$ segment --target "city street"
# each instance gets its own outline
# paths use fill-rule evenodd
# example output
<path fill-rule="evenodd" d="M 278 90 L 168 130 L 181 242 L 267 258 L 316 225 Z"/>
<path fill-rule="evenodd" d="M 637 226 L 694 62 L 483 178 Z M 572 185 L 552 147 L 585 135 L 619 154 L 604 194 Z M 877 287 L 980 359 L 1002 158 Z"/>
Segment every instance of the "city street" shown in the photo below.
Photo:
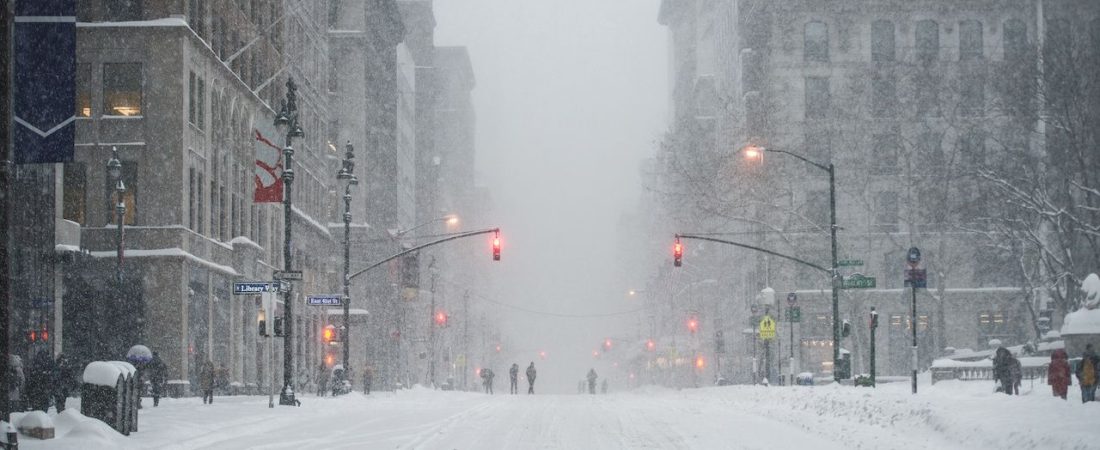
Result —
<path fill-rule="evenodd" d="M 606 395 L 511 395 L 430 391 L 421 389 L 330 398 L 303 397 L 303 407 L 267 409 L 267 397 L 218 397 L 213 405 L 204 406 L 196 398 L 165 400 L 160 407 L 142 409 L 140 431 L 128 437 L 109 434 L 105 427 L 66 436 L 65 424 L 58 423 L 59 439 L 43 442 L 24 437 L 21 448 L 259 448 L 512 449 L 537 448 L 661 448 L 804 448 L 825 449 L 858 448 L 1085 448 L 1095 445 L 1096 403 L 1082 404 L 1072 391 L 1069 401 L 1051 398 L 1047 386 L 1025 384 L 1020 398 L 994 393 L 990 382 L 946 382 L 924 388 L 919 396 L 910 395 L 907 383 L 886 384 L 877 389 L 830 386 L 789 388 L 744 386 L 680 390 L 646 388 Z"/>

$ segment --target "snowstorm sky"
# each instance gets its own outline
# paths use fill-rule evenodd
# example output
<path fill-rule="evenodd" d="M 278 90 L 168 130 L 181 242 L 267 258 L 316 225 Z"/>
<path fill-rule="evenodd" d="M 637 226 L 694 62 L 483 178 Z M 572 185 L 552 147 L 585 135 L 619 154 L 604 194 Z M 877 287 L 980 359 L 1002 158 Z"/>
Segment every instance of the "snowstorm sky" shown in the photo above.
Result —
<path fill-rule="evenodd" d="M 654 152 L 655 142 L 665 127 L 667 104 L 666 30 L 656 23 L 659 0 L 435 0 L 436 46 L 459 45 L 468 47 L 478 85 L 473 92 L 477 118 L 477 182 L 492 190 L 495 224 L 502 228 L 503 261 L 492 268 L 497 273 L 493 299 L 528 309 L 563 314 L 598 314 L 636 309 L 624 293 L 623 280 L 617 279 L 616 236 L 621 213 L 635 210 L 640 193 L 639 162 Z M 494 372 L 504 375 L 513 358 L 523 366 L 535 359 L 541 385 L 553 391 L 572 391 L 590 366 L 609 372 L 590 356 L 605 336 L 622 336 L 632 331 L 638 317 L 592 318 L 566 318 L 502 308 L 503 330 L 512 347 Z M 548 360 L 539 362 L 535 356 L 540 348 L 549 352 Z"/>

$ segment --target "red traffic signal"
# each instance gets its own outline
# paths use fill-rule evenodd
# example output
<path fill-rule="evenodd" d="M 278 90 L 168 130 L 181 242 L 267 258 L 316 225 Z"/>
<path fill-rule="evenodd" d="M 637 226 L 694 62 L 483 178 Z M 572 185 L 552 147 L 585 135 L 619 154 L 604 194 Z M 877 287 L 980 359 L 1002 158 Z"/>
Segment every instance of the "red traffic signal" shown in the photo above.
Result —
<path fill-rule="evenodd" d="M 492 257 L 494 261 L 499 261 L 501 258 L 501 243 L 499 235 L 499 231 L 494 237 L 492 244 Z"/>
<path fill-rule="evenodd" d="M 434 315 L 434 320 L 437 325 L 441 327 L 446 326 L 448 320 L 448 316 L 444 311 L 439 311 Z"/>
<path fill-rule="evenodd" d="M 646 349 L 649 351 L 654 351 L 655 349 L 655 343 L 652 339 L 648 339 L 646 343 Z"/>
<path fill-rule="evenodd" d="M 688 319 L 687 325 L 689 330 L 693 335 L 698 329 L 698 320 L 694 317 Z"/>
<path fill-rule="evenodd" d="M 678 237 L 674 244 L 673 250 L 674 252 L 674 267 L 681 267 L 682 265 L 683 247 Z"/>
<path fill-rule="evenodd" d="M 322 331 L 322 338 L 323 342 L 330 344 L 338 340 L 337 331 L 334 325 L 327 325 Z"/>
<path fill-rule="evenodd" d="M 609 351 L 612 347 L 612 342 L 610 338 L 606 338 L 603 345 L 605 351 Z"/>

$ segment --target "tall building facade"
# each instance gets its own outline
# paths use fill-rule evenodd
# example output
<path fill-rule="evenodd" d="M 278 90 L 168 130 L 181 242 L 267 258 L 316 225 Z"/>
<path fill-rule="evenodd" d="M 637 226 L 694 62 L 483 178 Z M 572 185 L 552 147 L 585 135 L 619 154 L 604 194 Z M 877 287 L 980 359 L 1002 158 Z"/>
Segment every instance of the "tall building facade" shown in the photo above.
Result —
<path fill-rule="evenodd" d="M 1020 155 L 1046 155 L 1049 140 L 1034 87 L 1044 74 L 1033 72 L 1054 36 L 1064 32 L 1072 42 L 1095 42 L 1097 7 L 1080 2 L 1000 1 L 977 4 L 935 1 L 784 2 L 665 0 L 658 21 L 669 28 L 672 120 L 649 182 L 667 194 L 658 199 L 664 218 L 653 226 L 659 232 L 707 232 L 805 259 L 829 268 L 829 182 L 826 170 L 780 152 L 745 153 L 750 147 L 789 151 L 817 164 L 835 167 L 839 259 L 852 261 L 840 274 L 875 276 L 875 288 L 841 291 L 841 318 L 853 324 L 853 335 L 840 344 L 854 356 L 853 371 L 869 372 L 867 314 L 875 306 L 883 320 L 877 336 L 878 373 L 907 374 L 911 327 L 916 326 L 922 368 L 951 347 L 984 349 L 992 339 L 1019 345 L 1045 331 L 1050 307 L 1045 295 L 1017 268 L 1020 251 L 990 236 L 988 224 L 999 220 L 988 178 Z M 718 280 L 712 295 L 690 310 L 669 312 L 677 316 L 701 315 L 710 335 L 720 330 L 725 349 L 740 349 L 722 376 L 750 380 L 765 370 L 786 374 L 791 369 L 774 354 L 762 365 L 749 361 L 759 348 L 753 331 L 764 314 L 781 317 L 787 293 L 795 293 L 802 312 L 793 348 L 798 369 L 823 374 L 832 373 L 832 317 L 829 273 L 757 252 L 686 241 L 685 275 L 661 268 L 651 284 L 666 296 L 702 280 Z M 910 292 L 902 287 L 908 248 L 920 247 L 929 288 L 918 293 L 916 318 L 909 312 Z M 781 352 L 790 352 L 788 332 L 780 332 Z M 775 288 L 778 298 L 759 295 L 765 287 Z M 717 343 L 692 350 L 713 353 Z"/>

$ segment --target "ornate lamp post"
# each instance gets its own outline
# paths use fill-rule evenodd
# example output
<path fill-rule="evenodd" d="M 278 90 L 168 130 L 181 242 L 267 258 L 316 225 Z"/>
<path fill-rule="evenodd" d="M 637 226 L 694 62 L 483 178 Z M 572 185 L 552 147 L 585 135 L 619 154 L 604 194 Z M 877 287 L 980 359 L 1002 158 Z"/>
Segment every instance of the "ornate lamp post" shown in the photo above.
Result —
<path fill-rule="evenodd" d="M 344 204 L 343 220 L 344 224 L 344 261 L 343 284 L 343 302 L 344 329 L 342 335 L 344 376 L 350 380 L 349 349 L 350 315 L 350 280 L 349 276 L 350 264 L 350 226 L 352 218 L 351 207 L 351 189 L 358 184 L 357 177 L 353 174 L 354 168 L 354 149 L 350 141 L 346 145 L 346 152 L 341 168 L 337 174 L 338 181 L 344 184 L 345 192 L 343 196 Z"/>
<path fill-rule="evenodd" d="M 115 206 L 117 233 L 117 237 L 116 241 L 117 249 L 116 281 L 121 290 L 123 275 L 124 245 L 124 220 L 126 209 L 124 197 L 126 189 L 122 177 L 122 165 L 118 158 L 117 147 L 112 147 L 112 156 L 108 161 L 106 165 L 106 169 L 111 179 L 115 181 L 115 193 L 117 197 L 117 202 Z"/>
<path fill-rule="evenodd" d="M 298 110 L 296 102 L 297 87 L 292 78 L 289 78 L 286 84 L 287 89 L 286 98 L 279 113 L 273 121 L 279 132 L 285 132 L 284 165 L 282 176 L 284 187 L 284 271 L 291 273 L 292 269 L 292 185 L 294 177 L 292 139 L 304 137 L 304 133 L 298 122 Z M 293 301 L 291 289 L 287 288 L 284 292 L 284 361 L 283 385 L 280 395 L 280 405 L 296 405 L 296 401 L 293 384 L 293 332 L 294 328 L 293 315 Z"/>

